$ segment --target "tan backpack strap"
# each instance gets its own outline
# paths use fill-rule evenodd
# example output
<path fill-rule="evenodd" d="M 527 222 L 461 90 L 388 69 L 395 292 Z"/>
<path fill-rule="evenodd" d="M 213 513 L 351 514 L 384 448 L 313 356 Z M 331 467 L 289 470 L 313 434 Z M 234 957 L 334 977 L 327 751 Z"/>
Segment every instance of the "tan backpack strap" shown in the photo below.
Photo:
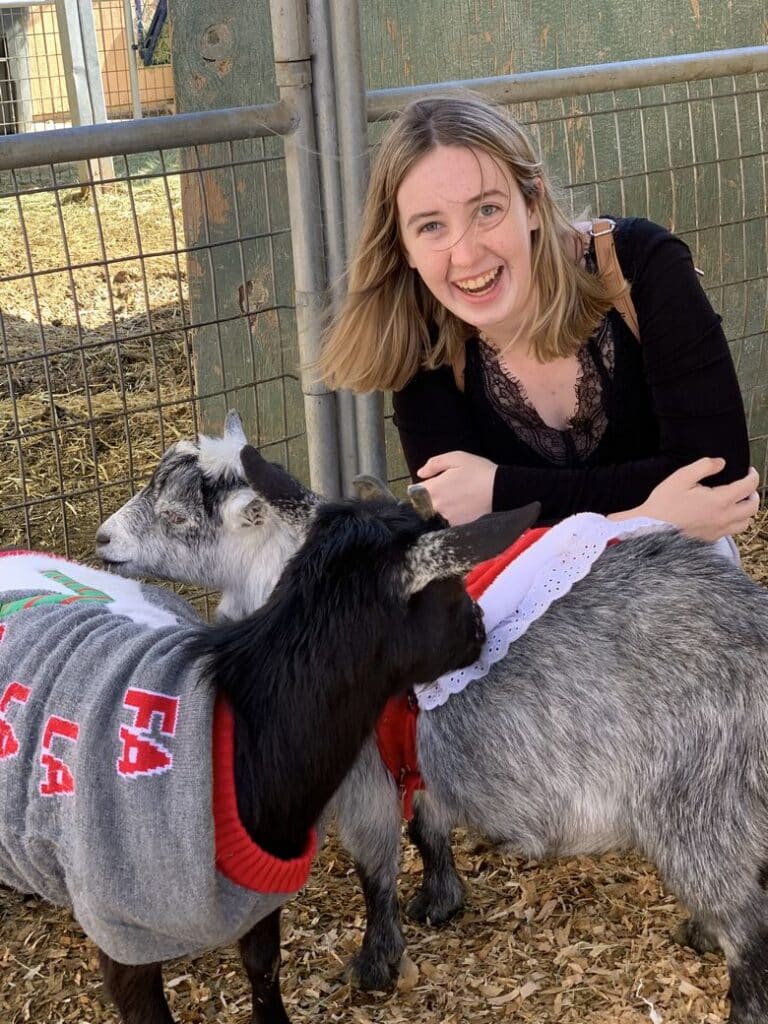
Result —
<path fill-rule="evenodd" d="M 599 274 L 610 291 L 616 293 L 624 286 L 625 290 L 614 300 L 614 306 L 636 339 L 640 342 L 640 333 L 637 315 L 618 260 L 615 245 L 614 233 L 616 225 L 614 221 L 607 218 L 593 220 L 591 228 Z"/>

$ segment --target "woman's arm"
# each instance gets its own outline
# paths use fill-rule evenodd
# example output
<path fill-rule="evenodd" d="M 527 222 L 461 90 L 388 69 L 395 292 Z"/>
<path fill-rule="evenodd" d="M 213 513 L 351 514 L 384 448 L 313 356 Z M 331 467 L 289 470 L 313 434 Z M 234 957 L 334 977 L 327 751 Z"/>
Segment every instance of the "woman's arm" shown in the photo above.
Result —
<path fill-rule="evenodd" d="M 638 505 L 647 498 L 653 488 L 681 464 L 664 455 L 624 464 L 583 468 L 535 467 L 516 464 L 495 464 L 484 457 L 484 447 L 475 427 L 464 396 L 456 387 L 449 367 L 433 371 L 422 371 L 401 391 L 393 394 L 394 417 L 409 470 L 413 479 L 428 480 L 434 506 L 452 522 L 463 522 L 491 510 L 504 510 L 534 501 L 542 501 L 542 522 L 555 521 L 573 513 L 586 510 L 608 513 Z"/>
<path fill-rule="evenodd" d="M 659 429 L 659 454 L 672 460 L 674 470 L 701 457 L 722 457 L 726 468 L 711 481 L 712 485 L 743 478 L 749 465 L 748 431 L 741 392 L 720 316 L 715 313 L 700 283 L 687 245 L 658 225 L 642 219 L 622 221 L 615 241 L 621 266 L 631 285 L 631 293 L 639 318 L 643 364 Z"/>
<path fill-rule="evenodd" d="M 702 486 L 702 481 L 722 470 L 724 460 L 703 458 L 674 472 L 657 486 L 639 507 L 611 515 L 610 519 L 619 520 L 641 515 L 672 523 L 691 536 L 710 541 L 715 541 L 726 535 L 739 533 L 746 529 L 759 508 L 758 472 L 752 467 L 744 477 L 732 482 L 711 487 Z"/>

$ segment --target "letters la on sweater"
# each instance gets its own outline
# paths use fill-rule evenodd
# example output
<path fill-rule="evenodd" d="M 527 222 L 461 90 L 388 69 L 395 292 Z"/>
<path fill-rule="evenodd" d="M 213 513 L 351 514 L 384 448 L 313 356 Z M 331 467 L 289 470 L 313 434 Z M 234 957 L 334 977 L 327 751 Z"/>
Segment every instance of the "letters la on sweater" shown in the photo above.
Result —
<path fill-rule="evenodd" d="M 304 856 L 288 862 L 272 857 L 250 840 L 238 817 L 234 785 L 233 715 L 199 676 L 198 666 L 184 651 L 200 624 L 192 609 L 172 593 L 47 555 L 31 553 L 0 553 L 0 880 L 23 892 L 33 892 L 57 904 L 69 905 L 86 933 L 114 960 L 134 965 L 200 952 L 236 940 L 304 884 L 314 852 L 315 834 L 310 835 Z"/>
<path fill-rule="evenodd" d="M 478 337 L 467 340 L 464 394 L 457 389 L 450 367 L 420 372 L 393 398 L 394 418 L 411 475 L 433 455 L 461 449 L 497 462 L 492 508 L 501 510 L 537 500 L 543 504 L 540 522 L 549 523 L 581 511 L 609 513 L 641 504 L 656 485 L 676 469 L 703 456 L 723 456 L 727 468 L 709 483 L 729 482 L 746 474 L 749 463 L 749 449 L 743 405 L 734 367 L 718 315 L 713 310 L 696 275 L 688 247 L 662 227 L 641 218 L 617 219 L 616 251 L 638 314 L 641 338 L 639 344 L 614 310 L 605 318 L 611 335 L 612 365 L 608 365 L 595 339 L 606 326 L 597 329 L 586 350 L 600 391 L 605 426 L 598 443 L 585 455 L 579 455 L 565 431 L 559 432 L 565 457 L 555 462 L 527 443 L 508 418 L 501 417 L 490 396 Z"/>

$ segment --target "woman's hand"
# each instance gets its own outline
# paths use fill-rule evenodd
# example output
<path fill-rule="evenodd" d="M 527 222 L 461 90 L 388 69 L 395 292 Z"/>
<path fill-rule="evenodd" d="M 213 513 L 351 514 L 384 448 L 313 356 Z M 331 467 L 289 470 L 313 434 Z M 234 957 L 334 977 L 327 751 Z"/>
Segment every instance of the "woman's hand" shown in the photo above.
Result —
<path fill-rule="evenodd" d="M 723 458 L 703 458 L 674 472 L 659 484 L 640 507 L 629 512 L 612 515 L 610 519 L 624 519 L 634 515 L 645 515 L 672 523 L 688 535 L 712 542 L 730 534 L 737 534 L 747 528 L 759 507 L 759 496 L 757 490 L 759 475 L 753 467 L 743 478 L 728 484 L 708 487 L 700 482 L 720 472 L 726 466 Z"/>
<path fill-rule="evenodd" d="M 446 518 L 451 525 L 460 525 L 471 521 L 492 510 L 493 487 L 497 465 L 489 460 L 463 451 L 453 451 L 430 458 L 417 472 L 430 494 L 434 509 Z"/>

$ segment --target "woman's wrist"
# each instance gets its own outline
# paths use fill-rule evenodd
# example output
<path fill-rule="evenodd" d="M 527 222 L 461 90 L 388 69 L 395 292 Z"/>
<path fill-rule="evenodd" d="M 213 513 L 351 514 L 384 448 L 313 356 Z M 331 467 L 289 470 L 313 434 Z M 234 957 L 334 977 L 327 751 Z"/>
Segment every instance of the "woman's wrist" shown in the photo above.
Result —
<path fill-rule="evenodd" d="M 644 503 L 636 507 L 608 514 L 606 518 L 611 521 L 622 521 L 634 518 L 653 516 L 646 507 L 647 503 Z"/>

